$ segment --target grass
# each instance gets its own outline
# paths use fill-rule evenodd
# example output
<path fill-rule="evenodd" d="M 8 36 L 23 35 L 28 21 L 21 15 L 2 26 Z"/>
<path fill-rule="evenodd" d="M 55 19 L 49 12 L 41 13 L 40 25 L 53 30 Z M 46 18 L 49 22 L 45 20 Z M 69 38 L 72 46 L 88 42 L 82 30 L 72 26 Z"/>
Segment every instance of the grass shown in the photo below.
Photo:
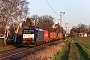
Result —
<path fill-rule="evenodd" d="M 55 56 L 57 52 L 62 50 L 62 47 L 65 47 L 65 44 L 58 44 L 56 45 L 48 46 L 47 45 L 45 49 L 35 52 L 35 54 L 30 55 L 22 59 L 25 60 L 54 60 Z M 56 59 L 55 58 L 55 60 L 56 60 Z"/>
<path fill-rule="evenodd" d="M 4 42 L 3 39 L 0 39 L 0 43 L 3 43 Z"/>
<path fill-rule="evenodd" d="M 80 60 L 80 57 L 79 52 L 77 48 L 74 43 L 71 42 L 70 47 L 69 57 L 68 60 Z"/>
<path fill-rule="evenodd" d="M 79 50 L 80 59 L 83 60 L 90 60 L 90 37 L 86 37 L 88 38 L 73 38 L 74 41 L 78 41 L 79 42 L 74 44 L 76 45 L 78 52 Z"/>
<path fill-rule="evenodd" d="M 57 53 L 54 60 L 68 60 L 68 56 L 69 52 L 70 48 L 69 50 L 70 44 L 68 43 L 67 42 L 64 48 L 63 48 L 61 52 L 60 51 L 58 52 Z"/>
<path fill-rule="evenodd" d="M 90 40 L 90 37 L 78 37 L 76 38 L 72 38 L 75 40 Z"/>
<path fill-rule="evenodd" d="M 89 42 L 85 42 L 85 40 L 89 40 L 89 38 L 75 38 L 67 41 L 66 47 L 61 52 L 60 51 L 57 54 L 54 60 L 90 60 L 90 50 L 89 50 L 90 49 L 90 43 Z M 82 40 L 82 41 L 84 40 L 84 42 L 76 42 L 76 40 Z M 66 48 L 69 47 L 69 49 Z M 77 39 L 75 40 L 75 39 Z M 87 49 L 88 48 L 88 49 Z"/>
<path fill-rule="evenodd" d="M 3 47 L 4 45 L 4 43 L 2 39 L 0 39 L 0 47 Z"/>
<path fill-rule="evenodd" d="M 7 40 L 6 43 L 8 44 L 4 44 L 4 40 L 2 39 L 0 39 L 0 51 L 3 51 L 12 49 L 17 47 L 21 47 L 21 41 L 17 43 L 14 42 L 14 40 Z"/>
<path fill-rule="evenodd" d="M 87 48 L 87 46 L 84 45 L 85 44 L 79 43 L 79 45 L 82 47 L 83 50 L 84 50 L 85 52 L 88 55 L 88 60 L 90 60 L 90 49 Z M 89 43 L 89 42 L 85 42 L 85 43 Z M 90 44 L 89 44 L 90 45 Z M 88 47 L 89 47 L 89 46 Z"/>
<path fill-rule="evenodd" d="M 3 51 L 13 49 L 17 47 L 10 45 L 6 45 L 8 46 L 1 46 L 0 48 L 0 52 Z"/>
<path fill-rule="evenodd" d="M 16 47 L 12 45 L 7 45 L 9 44 L 6 45 L 5 46 L 2 38 L 0 41 L 0 53 L 2 51 L 9 50 L 15 48 L 16 48 Z"/>
<path fill-rule="evenodd" d="M 3 41 L 0 41 L 0 53 L 2 51 L 9 50 L 17 47 L 14 46 L 12 45 L 4 45 Z"/>
<path fill-rule="evenodd" d="M 90 50 L 90 42 L 81 42 L 86 48 Z"/>
<path fill-rule="evenodd" d="M 85 48 L 80 45 L 79 43 L 75 43 L 78 49 L 79 53 L 81 57 L 81 60 L 90 60 L 89 56 L 88 58 L 89 55 L 87 53 L 89 52 L 86 52 Z"/>

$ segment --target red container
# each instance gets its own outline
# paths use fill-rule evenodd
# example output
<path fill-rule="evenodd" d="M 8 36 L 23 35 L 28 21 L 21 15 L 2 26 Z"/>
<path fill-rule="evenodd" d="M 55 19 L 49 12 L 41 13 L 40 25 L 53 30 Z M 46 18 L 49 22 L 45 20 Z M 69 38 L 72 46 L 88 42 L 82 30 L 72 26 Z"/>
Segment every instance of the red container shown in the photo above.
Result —
<path fill-rule="evenodd" d="M 58 33 L 58 38 L 60 39 L 64 38 L 63 37 L 62 33 Z"/>
<path fill-rule="evenodd" d="M 55 40 L 56 38 L 56 33 L 54 32 L 50 32 L 50 38 L 51 40 Z"/>
<path fill-rule="evenodd" d="M 48 30 L 44 30 L 44 39 L 46 42 L 50 42 L 49 38 L 48 35 L 49 37 L 48 33 L 49 35 Z"/>

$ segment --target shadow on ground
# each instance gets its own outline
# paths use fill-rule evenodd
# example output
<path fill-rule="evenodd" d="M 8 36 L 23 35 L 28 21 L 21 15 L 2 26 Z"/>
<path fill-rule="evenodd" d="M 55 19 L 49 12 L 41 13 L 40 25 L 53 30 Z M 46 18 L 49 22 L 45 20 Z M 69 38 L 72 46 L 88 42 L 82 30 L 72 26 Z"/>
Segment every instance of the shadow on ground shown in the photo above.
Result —
<path fill-rule="evenodd" d="M 81 57 L 82 60 L 90 60 L 90 57 L 89 59 L 88 55 L 82 48 L 79 44 L 80 43 L 75 43 L 75 44 L 77 47 L 79 51 L 79 53 Z"/>
<path fill-rule="evenodd" d="M 21 47 L 22 45 L 22 38 L 23 37 L 19 36 L 16 38 L 16 42 L 15 43 L 14 39 L 8 39 L 7 42 L 8 45 L 14 45 L 16 47 Z"/>

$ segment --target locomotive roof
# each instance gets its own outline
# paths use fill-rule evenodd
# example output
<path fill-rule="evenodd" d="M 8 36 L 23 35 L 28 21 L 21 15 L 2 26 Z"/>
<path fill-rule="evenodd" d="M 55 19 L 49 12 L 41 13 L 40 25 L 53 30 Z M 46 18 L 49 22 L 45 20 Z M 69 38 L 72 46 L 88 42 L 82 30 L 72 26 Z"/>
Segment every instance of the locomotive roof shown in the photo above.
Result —
<path fill-rule="evenodd" d="M 45 31 L 39 28 L 25 28 L 22 30 L 29 30 L 27 29 L 31 30 L 29 29 L 33 30 L 32 29 L 34 30 Z"/>

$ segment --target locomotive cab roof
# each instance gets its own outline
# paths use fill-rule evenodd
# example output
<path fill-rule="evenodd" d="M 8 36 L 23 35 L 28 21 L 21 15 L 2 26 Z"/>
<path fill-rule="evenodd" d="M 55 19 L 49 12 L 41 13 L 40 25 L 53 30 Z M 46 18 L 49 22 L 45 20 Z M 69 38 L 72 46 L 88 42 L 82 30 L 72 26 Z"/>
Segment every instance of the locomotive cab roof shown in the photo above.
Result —
<path fill-rule="evenodd" d="M 39 28 L 25 28 L 22 30 L 31 30 L 29 29 L 34 30 L 45 31 Z"/>

